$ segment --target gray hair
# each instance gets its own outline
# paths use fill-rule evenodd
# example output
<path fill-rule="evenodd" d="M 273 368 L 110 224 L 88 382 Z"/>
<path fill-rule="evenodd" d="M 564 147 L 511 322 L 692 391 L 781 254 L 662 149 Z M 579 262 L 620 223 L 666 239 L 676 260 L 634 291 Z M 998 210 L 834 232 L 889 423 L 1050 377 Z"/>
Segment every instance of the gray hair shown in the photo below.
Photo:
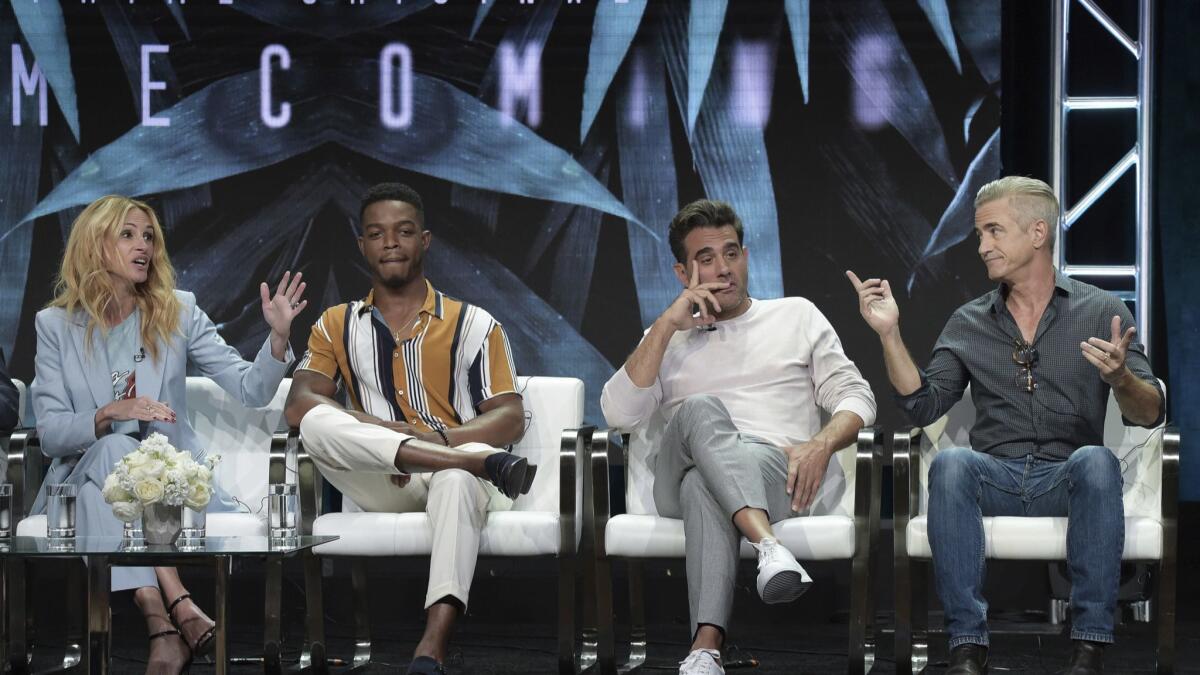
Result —
<path fill-rule="evenodd" d="M 1051 187 L 1042 180 L 1020 176 L 1006 176 L 986 184 L 980 188 L 973 203 L 976 209 L 987 203 L 1008 197 L 1008 203 L 1017 217 L 1020 225 L 1025 229 L 1038 220 L 1042 220 L 1048 224 L 1047 242 L 1049 251 L 1053 251 L 1059 225 L 1060 211 L 1059 202 Z"/>

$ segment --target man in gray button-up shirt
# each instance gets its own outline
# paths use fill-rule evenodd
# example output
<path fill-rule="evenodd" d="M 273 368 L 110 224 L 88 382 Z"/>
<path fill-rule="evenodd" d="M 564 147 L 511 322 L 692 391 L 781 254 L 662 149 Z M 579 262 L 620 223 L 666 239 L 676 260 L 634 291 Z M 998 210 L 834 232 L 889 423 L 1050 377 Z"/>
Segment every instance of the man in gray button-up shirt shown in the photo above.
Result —
<path fill-rule="evenodd" d="M 1075 647 L 1070 674 L 1102 673 L 1102 647 L 1111 642 L 1124 532 L 1121 473 L 1117 459 L 1102 443 L 1108 392 L 1113 391 L 1127 425 L 1157 426 L 1164 416 L 1163 393 L 1135 336 L 1132 316 L 1121 300 L 1098 288 L 1057 274 L 1052 258 L 1060 206 L 1050 187 L 1040 180 L 1010 176 L 984 185 L 975 199 L 978 251 L 997 289 L 960 307 L 948 320 L 924 372 L 916 367 L 899 334 L 899 311 L 887 281 L 849 276 L 858 293 L 862 316 L 881 337 L 887 370 L 899 403 L 914 424 L 927 425 L 946 413 L 970 384 L 977 418 L 970 434 L 972 448 L 939 452 L 929 471 L 928 528 L 938 592 L 944 606 L 951 651 L 950 673 L 962 675 L 987 672 L 986 602 L 981 594 L 984 566 L 983 516 L 1069 516 L 1067 532 Z"/>

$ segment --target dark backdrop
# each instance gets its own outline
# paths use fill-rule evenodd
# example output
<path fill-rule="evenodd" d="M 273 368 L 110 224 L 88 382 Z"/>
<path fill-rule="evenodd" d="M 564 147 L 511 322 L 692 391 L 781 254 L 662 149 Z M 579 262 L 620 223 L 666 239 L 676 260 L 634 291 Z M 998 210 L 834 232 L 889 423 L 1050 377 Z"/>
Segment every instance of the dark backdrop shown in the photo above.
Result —
<path fill-rule="evenodd" d="M 175 4 L 100 0 L 95 5 L 47 0 L 0 7 L 0 43 L 19 45 L 27 67 L 37 60 L 50 83 L 49 126 L 37 126 L 37 96 L 21 96 L 22 126 L 0 126 L 0 257 L 0 338 L 17 378 L 30 379 L 35 341 L 32 317 L 48 301 L 66 230 L 81 205 L 104 193 L 135 193 L 160 209 L 181 287 L 194 291 L 228 340 L 249 354 L 265 336 L 255 288 L 288 268 L 305 270 L 311 302 L 292 335 L 299 349 L 320 307 L 364 295 L 369 284 L 353 241 L 358 196 L 368 184 L 389 179 L 411 183 L 423 194 L 435 240 L 428 272 L 435 285 L 491 310 L 509 330 L 521 373 L 582 376 L 588 387 L 588 419 L 599 423 L 598 389 L 677 290 L 662 233 L 677 205 L 705 195 L 732 201 L 746 222 L 754 295 L 807 295 L 828 315 L 881 398 L 881 422 L 900 423 L 888 396 L 877 341 L 860 319 L 844 270 L 890 278 L 904 308 L 906 338 L 923 355 L 954 306 L 988 288 L 971 243 L 957 246 L 970 229 L 970 197 L 979 183 L 998 174 L 1000 8 L 997 0 L 919 3 L 915 0 L 756 0 L 704 3 L 694 18 L 682 2 L 507 2 L 303 3 L 289 1 Z M 379 53 L 388 42 L 404 42 L 413 54 L 413 122 L 403 132 L 384 129 L 379 120 Z M 509 125 L 498 114 L 506 84 L 501 44 L 540 47 L 541 119 L 535 124 L 521 105 Z M 269 129 L 259 118 L 259 62 L 269 43 L 288 47 L 292 68 L 271 71 L 275 106 L 289 100 L 293 119 L 284 129 Z M 140 44 L 169 45 L 150 59 L 150 78 L 166 84 L 150 96 L 152 114 L 171 118 L 171 127 L 142 126 Z M 0 111 L 9 111 L 11 86 L 0 87 Z M 5 48 L 0 72 L 11 72 L 11 53 Z"/>

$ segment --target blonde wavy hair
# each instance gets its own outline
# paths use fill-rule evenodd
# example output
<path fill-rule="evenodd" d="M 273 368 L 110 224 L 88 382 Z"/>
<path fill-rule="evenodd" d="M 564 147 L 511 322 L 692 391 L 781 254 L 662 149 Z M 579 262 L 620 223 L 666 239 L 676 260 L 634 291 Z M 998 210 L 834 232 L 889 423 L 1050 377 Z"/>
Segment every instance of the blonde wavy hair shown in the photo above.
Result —
<path fill-rule="evenodd" d="M 175 294 L 175 274 L 167 254 L 162 228 L 153 209 L 146 203 L 123 196 L 109 195 L 100 198 L 89 204 L 73 223 L 55 286 L 55 296 L 48 306 L 63 308 L 69 315 L 81 310 L 89 316 L 87 327 L 87 344 L 90 349 L 93 335 L 98 328 L 103 336 L 109 331 L 104 319 L 110 309 L 116 309 L 117 289 L 108 271 L 110 260 L 114 260 L 118 235 L 130 211 L 138 208 L 147 215 L 154 233 L 154 245 L 147 280 L 134 286 L 135 303 L 141 314 L 141 338 L 144 347 L 154 361 L 158 359 L 160 349 L 179 331 L 181 304 Z"/>

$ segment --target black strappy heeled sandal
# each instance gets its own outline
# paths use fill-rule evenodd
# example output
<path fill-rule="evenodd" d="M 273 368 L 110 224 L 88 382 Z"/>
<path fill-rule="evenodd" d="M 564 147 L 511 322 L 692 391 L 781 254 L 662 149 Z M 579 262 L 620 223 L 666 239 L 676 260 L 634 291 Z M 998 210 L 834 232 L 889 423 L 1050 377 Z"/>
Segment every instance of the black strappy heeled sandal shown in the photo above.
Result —
<path fill-rule="evenodd" d="M 204 656 L 211 652 L 215 644 L 214 640 L 216 629 L 215 623 L 192 644 L 189 644 L 182 632 L 184 624 L 190 621 L 197 621 L 202 620 L 199 616 L 183 622 L 177 621 L 174 615 L 175 608 L 183 601 L 191 598 L 190 593 L 184 593 L 171 602 L 167 609 L 169 618 L 179 634 L 191 651 L 193 656 Z"/>
<path fill-rule="evenodd" d="M 189 648 L 189 655 L 187 659 L 184 663 L 179 675 L 188 675 L 194 658 L 194 652 L 188 647 L 187 642 L 184 638 L 180 630 L 173 628 L 149 635 L 149 640 L 152 641 L 156 639 L 174 635 L 179 636 L 185 647 Z"/>

